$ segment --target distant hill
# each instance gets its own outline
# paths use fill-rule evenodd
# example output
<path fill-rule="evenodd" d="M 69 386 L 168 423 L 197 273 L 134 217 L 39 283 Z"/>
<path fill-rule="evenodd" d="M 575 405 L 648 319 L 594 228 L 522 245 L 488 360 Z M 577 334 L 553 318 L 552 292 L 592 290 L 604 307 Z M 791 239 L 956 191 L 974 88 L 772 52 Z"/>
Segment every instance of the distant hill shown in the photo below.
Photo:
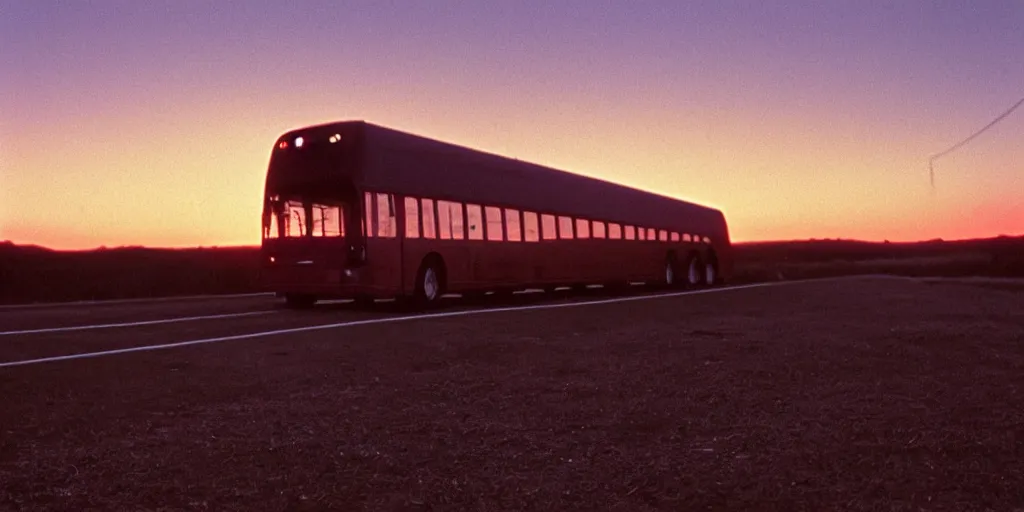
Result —
<path fill-rule="evenodd" d="M 999 252 L 1021 248 L 1024 243 L 1024 236 L 1000 236 L 991 238 L 945 241 L 940 239 L 916 242 L 870 242 L 838 239 L 753 242 L 736 244 L 735 247 L 745 261 L 769 260 L 776 261 L 800 261 L 805 262 L 844 259 L 853 260 L 875 258 L 900 258 L 945 255 L 954 252 L 972 251 Z"/>
<path fill-rule="evenodd" d="M 992 238 L 949 241 L 939 240 L 894 243 L 847 240 L 811 240 L 744 243 L 736 245 L 736 281 L 806 278 L 839 275 L 876 273 L 915 276 L 965 276 L 1024 277 L 1024 236 L 1000 236 Z"/>
<path fill-rule="evenodd" d="M 0 242 L 0 304 L 179 296 L 187 295 L 247 293 L 263 291 L 259 283 L 259 247 L 240 247 L 173 249 L 137 247 L 102 248 L 93 250 L 59 251 L 42 247 Z M 907 275 L 967 275 L 1024 277 L 1024 236 L 1002 236 L 988 239 L 949 241 L 938 240 L 908 243 L 885 243 L 850 240 L 807 240 L 740 243 L 735 245 L 736 269 L 735 283 L 865 273 L 885 273 Z"/>
<path fill-rule="evenodd" d="M 132 247 L 78 251 L 57 251 L 35 246 L 22 246 L 6 243 L 0 245 L 0 303 L 20 303 L 131 298 L 204 294 L 239 293 L 258 291 L 258 247 L 167 249 Z"/>

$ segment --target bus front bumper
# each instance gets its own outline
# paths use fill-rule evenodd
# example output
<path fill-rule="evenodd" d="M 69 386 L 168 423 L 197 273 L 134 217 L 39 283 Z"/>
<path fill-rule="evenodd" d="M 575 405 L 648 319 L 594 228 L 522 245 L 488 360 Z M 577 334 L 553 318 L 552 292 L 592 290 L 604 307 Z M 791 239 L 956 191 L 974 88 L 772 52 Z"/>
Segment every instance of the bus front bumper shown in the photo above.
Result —
<path fill-rule="evenodd" d="M 313 295 L 322 298 L 330 298 L 349 299 L 368 296 L 372 297 L 380 295 L 381 291 L 364 279 L 362 269 L 329 269 L 313 267 L 291 266 L 272 266 L 263 268 L 261 274 L 261 282 L 263 288 L 280 295 L 296 294 Z"/>

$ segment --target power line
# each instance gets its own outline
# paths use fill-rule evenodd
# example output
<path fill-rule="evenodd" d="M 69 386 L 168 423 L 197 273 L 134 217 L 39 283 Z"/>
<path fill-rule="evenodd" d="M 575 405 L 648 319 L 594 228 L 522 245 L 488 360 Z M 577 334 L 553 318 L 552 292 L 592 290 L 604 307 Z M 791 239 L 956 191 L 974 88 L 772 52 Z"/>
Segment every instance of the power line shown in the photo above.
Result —
<path fill-rule="evenodd" d="M 974 133 L 965 139 L 944 150 L 929 157 L 929 166 L 931 187 L 934 191 L 934 169 L 933 164 L 935 160 L 961 147 L 992 127 L 1005 118 L 1024 103 L 1024 98 L 1021 98 L 1020 100 L 985 126 Z"/>

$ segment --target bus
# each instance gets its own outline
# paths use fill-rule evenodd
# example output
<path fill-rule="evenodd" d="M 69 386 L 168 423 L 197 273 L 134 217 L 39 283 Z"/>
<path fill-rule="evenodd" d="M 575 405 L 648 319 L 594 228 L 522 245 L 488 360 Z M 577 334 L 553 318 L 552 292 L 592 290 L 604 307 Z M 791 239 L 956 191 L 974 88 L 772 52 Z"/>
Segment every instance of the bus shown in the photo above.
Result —
<path fill-rule="evenodd" d="M 623 287 L 638 283 L 668 287 L 702 287 L 723 284 L 733 270 L 730 240 L 724 215 L 717 209 L 360 121 L 342 121 L 288 130 L 274 142 L 266 174 L 262 216 L 261 279 L 266 288 L 276 293 L 289 307 L 306 308 L 323 299 L 353 299 L 362 302 L 393 298 L 425 306 L 448 294 L 468 296 L 531 289 L 577 288 L 592 285 Z"/>

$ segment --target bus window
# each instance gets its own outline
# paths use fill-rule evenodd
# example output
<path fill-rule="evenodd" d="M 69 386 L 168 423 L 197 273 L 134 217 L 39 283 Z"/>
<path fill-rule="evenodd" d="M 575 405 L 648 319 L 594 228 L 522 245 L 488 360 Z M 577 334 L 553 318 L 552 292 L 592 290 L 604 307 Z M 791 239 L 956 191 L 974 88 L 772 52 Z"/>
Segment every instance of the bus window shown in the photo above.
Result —
<path fill-rule="evenodd" d="M 608 239 L 622 239 L 622 234 L 621 227 L 619 224 L 611 223 L 608 226 Z"/>
<path fill-rule="evenodd" d="M 691 236 L 688 234 L 683 234 L 682 236 L 682 240 L 685 242 L 690 242 L 691 240 Z"/>
<path fill-rule="evenodd" d="M 520 214 L 518 210 L 512 209 L 505 209 L 504 214 L 506 233 L 508 241 L 521 241 L 522 239 Z"/>
<path fill-rule="evenodd" d="M 373 198 L 373 193 L 367 191 L 364 195 L 364 213 L 363 217 L 364 233 L 367 238 L 376 236 L 376 204 Z"/>
<path fill-rule="evenodd" d="M 339 237 L 344 236 L 344 216 L 340 205 L 313 204 L 311 224 L 312 228 L 312 236 L 317 237 Z"/>
<path fill-rule="evenodd" d="M 557 239 L 557 234 L 555 216 L 547 214 L 541 214 L 542 236 L 544 240 L 552 240 Z"/>
<path fill-rule="evenodd" d="M 484 232 L 483 219 L 480 205 L 468 204 L 466 205 L 467 225 L 469 233 L 468 238 L 471 240 L 484 240 Z"/>
<path fill-rule="evenodd" d="M 421 199 L 422 215 L 423 238 L 429 239 L 433 239 L 437 238 L 437 226 L 435 213 L 434 202 L 432 199 Z"/>
<path fill-rule="evenodd" d="M 630 240 L 634 240 L 635 238 L 635 228 L 632 226 L 628 226 L 628 225 L 624 227 L 625 239 Z"/>
<path fill-rule="evenodd" d="M 305 236 L 306 222 L 305 210 L 301 202 L 297 201 L 286 201 L 283 206 L 284 209 L 283 214 L 284 237 L 301 237 Z"/>
<path fill-rule="evenodd" d="M 589 220 L 583 219 L 576 219 L 576 238 L 584 239 L 590 238 L 590 224 Z"/>
<path fill-rule="evenodd" d="M 461 240 L 465 238 L 463 205 L 459 203 L 448 201 L 437 201 L 438 217 L 439 224 L 440 238 L 444 239 Z"/>
<path fill-rule="evenodd" d="M 502 216 L 500 207 L 487 206 L 485 209 L 487 235 L 487 240 L 492 241 L 504 241 Z"/>
<path fill-rule="evenodd" d="M 658 237 L 659 240 L 663 242 L 668 241 L 668 235 L 667 231 L 663 230 L 659 230 Z"/>
<path fill-rule="evenodd" d="M 655 229 L 653 228 L 647 228 L 647 240 L 653 241 L 657 240 L 657 234 Z"/>
<path fill-rule="evenodd" d="M 523 212 L 524 222 L 524 240 L 528 242 L 534 242 L 539 241 L 540 237 L 538 218 L 537 214 L 534 212 Z"/>
<path fill-rule="evenodd" d="M 377 235 L 381 237 L 392 238 L 397 237 L 397 230 L 393 195 L 384 193 L 376 193 L 377 205 L 376 215 L 378 228 Z"/>
<path fill-rule="evenodd" d="M 593 238 L 598 238 L 602 239 L 606 238 L 605 226 L 604 222 L 598 221 L 592 221 L 592 232 Z"/>
<path fill-rule="evenodd" d="M 279 229 L 281 225 L 279 221 L 280 217 L 279 213 L 275 211 L 267 211 L 264 216 L 264 232 L 263 234 L 264 238 L 278 238 L 282 236 L 282 231 Z"/>
<path fill-rule="evenodd" d="M 637 240 L 641 240 L 642 241 L 646 239 L 646 232 L 645 228 L 639 227 L 637 227 Z"/>
<path fill-rule="evenodd" d="M 405 238 L 420 238 L 420 228 L 419 201 L 415 198 L 409 197 L 405 197 L 404 201 L 405 209 Z"/>
<path fill-rule="evenodd" d="M 680 241 L 680 236 L 678 232 L 672 232 L 671 235 L 671 240 L 672 242 L 676 242 Z"/>
<path fill-rule="evenodd" d="M 558 230 L 560 239 L 574 239 L 573 226 L 573 222 L 571 217 L 563 216 L 558 216 Z"/>
<path fill-rule="evenodd" d="M 439 239 L 448 240 L 452 239 L 452 224 L 450 207 L 448 201 L 437 201 L 437 213 L 439 228 Z"/>
<path fill-rule="evenodd" d="M 449 202 L 450 212 L 450 217 L 452 229 L 452 239 L 457 240 L 465 239 L 465 217 L 463 204 L 456 202 Z"/>

